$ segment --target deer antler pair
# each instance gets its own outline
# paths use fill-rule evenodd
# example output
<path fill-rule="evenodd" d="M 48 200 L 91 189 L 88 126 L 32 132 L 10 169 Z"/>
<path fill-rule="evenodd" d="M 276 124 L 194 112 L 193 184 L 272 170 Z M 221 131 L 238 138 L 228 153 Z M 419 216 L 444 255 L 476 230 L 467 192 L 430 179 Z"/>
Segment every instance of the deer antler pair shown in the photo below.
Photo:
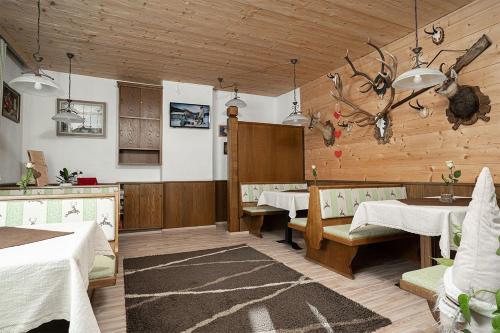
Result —
<path fill-rule="evenodd" d="M 362 128 L 369 125 L 375 125 L 379 119 L 384 118 L 389 112 L 395 96 L 395 89 L 391 86 L 397 75 L 397 58 L 390 53 L 382 50 L 368 41 L 368 44 L 376 49 L 381 57 L 376 60 L 381 63 L 381 69 L 378 73 L 377 77 L 380 77 L 386 87 L 388 87 L 390 91 L 390 95 L 383 109 L 375 115 L 363 109 L 347 98 L 343 94 L 343 87 L 341 78 L 338 73 L 332 74 L 328 74 L 327 76 L 332 82 L 335 91 L 330 91 L 332 97 L 353 109 L 353 112 L 346 114 L 342 113 L 342 117 L 352 117 L 352 121 Z M 378 87 L 378 83 L 376 86 L 376 80 L 373 80 L 365 73 L 357 71 L 349 59 L 347 54 L 346 59 L 354 72 L 353 76 L 362 76 L 368 81 L 363 86 L 370 83 L 372 87 Z M 385 60 L 384 51 L 390 60 L 390 63 Z M 387 67 L 387 73 L 385 70 Z"/>

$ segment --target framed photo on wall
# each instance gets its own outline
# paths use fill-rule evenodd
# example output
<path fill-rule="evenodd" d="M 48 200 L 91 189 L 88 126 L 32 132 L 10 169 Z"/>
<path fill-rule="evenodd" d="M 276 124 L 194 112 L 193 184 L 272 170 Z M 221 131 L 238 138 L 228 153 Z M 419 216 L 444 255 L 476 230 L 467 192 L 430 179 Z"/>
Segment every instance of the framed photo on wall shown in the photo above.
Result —
<path fill-rule="evenodd" d="M 68 124 L 61 122 L 57 122 L 57 128 L 56 132 L 57 136 L 70 136 L 93 137 L 104 138 L 106 135 L 106 103 L 102 102 L 98 102 L 77 100 L 72 100 L 71 102 L 73 110 L 84 119 L 84 123 Z M 68 107 L 68 101 L 65 99 L 57 99 L 57 108 L 56 113 Z"/>
<path fill-rule="evenodd" d="M 227 137 L 228 135 L 228 129 L 227 125 L 219 125 L 219 129 L 218 136 L 221 137 Z"/>
<path fill-rule="evenodd" d="M 182 103 L 170 102 L 170 127 L 185 128 L 190 128 L 209 129 L 210 123 L 210 109 L 209 105 L 205 105 Z"/>
<path fill-rule="evenodd" d="M 20 121 L 20 106 L 21 98 L 19 93 L 13 89 L 6 83 L 4 81 L 3 86 L 2 111 L 2 115 L 7 118 L 17 123 L 21 122 Z"/>

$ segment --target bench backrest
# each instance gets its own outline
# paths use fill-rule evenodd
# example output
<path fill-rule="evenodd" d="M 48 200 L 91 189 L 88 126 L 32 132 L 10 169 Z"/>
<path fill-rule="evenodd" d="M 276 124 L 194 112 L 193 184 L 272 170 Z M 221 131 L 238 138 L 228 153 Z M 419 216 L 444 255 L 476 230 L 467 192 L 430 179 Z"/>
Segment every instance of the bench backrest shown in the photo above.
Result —
<path fill-rule="evenodd" d="M 406 187 L 367 187 L 365 188 L 340 188 L 320 189 L 319 192 L 321 212 L 321 218 L 324 219 L 340 217 L 352 217 L 361 203 L 367 201 L 375 201 L 396 199 L 407 199 Z"/>
<path fill-rule="evenodd" d="M 301 190 L 307 190 L 307 184 L 305 183 L 268 183 L 240 183 L 241 201 L 242 203 L 246 203 L 257 202 L 260 196 L 263 191 L 278 191 Z"/>
<path fill-rule="evenodd" d="M 40 194 L 18 195 L 18 193 L 10 193 L 6 195 L 0 196 L 0 226 L 13 226 L 54 223 L 93 221 L 97 223 L 102 229 L 108 241 L 113 242 L 117 241 L 119 218 L 119 186 L 111 186 L 109 187 L 104 187 L 94 191 L 102 193 L 79 193 L 49 194 L 40 189 L 36 189 Z M 69 189 L 63 189 L 67 192 L 73 192 Z"/>

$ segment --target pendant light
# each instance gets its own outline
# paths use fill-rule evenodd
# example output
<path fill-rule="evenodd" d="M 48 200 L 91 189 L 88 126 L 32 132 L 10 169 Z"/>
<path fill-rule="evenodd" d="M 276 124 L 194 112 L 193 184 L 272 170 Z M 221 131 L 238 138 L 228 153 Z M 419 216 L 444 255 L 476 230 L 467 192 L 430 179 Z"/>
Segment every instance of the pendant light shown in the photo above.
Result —
<path fill-rule="evenodd" d="M 296 65 L 298 61 L 297 59 L 291 59 L 290 61 L 293 65 L 293 85 L 294 87 L 293 92 L 292 113 L 284 119 L 282 123 L 286 125 L 304 126 L 309 125 L 310 119 L 303 115 L 299 108 L 298 103 L 296 97 Z"/>
<path fill-rule="evenodd" d="M 422 47 L 419 46 L 418 41 L 418 31 L 417 8 L 417 0 L 414 1 L 415 19 L 415 35 L 416 47 L 412 50 L 415 54 L 415 66 L 410 70 L 401 74 L 393 83 L 392 86 L 397 89 L 411 89 L 413 90 L 427 88 L 440 84 L 448 78 L 441 72 L 439 70 L 426 67 L 419 67 L 425 63 L 420 61 L 420 57 L 422 52 Z"/>
<path fill-rule="evenodd" d="M 74 58 L 74 54 L 70 53 L 66 53 L 69 60 L 69 66 L 68 89 L 68 93 L 67 106 L 58 111 L 58 113 L 51 118 L 52 120 L 68 124 L 75 123 L 84 123 L 84 118 L 78 115 L 77 111 L 73 109 L 72 105 L 71 94 L 71 85 L 72 63 L 72 59 Z"/>
<path fill-rule="evenodd" d="M 236 87 L 234 88 L 235 96 L 235 97 L 225 103 L 225 106 L 229 107 L 233 106 L 234 107 L 243 108 L 247 106 L 247 105 L 243 100 L 242 101 L 238 95 L 238 88 Z"/>
<path fill-rule="evenodd" d="M 16 90 L 23 93 L 41 96 L 54 96 L 58 93 L 59 89 L 58 85 L 55 83 L 53 78 L 43 72 L 41 68 L 41 64 L 44 58 L 40 54 L 40 0 L 38 0 L 37 5 L 38 10 L 37 23 L 37 51 L 32 55 L 36 64 L 36 68 L 34 72 L 30 72 L 24 73 L 20 76 L 10 81 L 9 85 Z"/>

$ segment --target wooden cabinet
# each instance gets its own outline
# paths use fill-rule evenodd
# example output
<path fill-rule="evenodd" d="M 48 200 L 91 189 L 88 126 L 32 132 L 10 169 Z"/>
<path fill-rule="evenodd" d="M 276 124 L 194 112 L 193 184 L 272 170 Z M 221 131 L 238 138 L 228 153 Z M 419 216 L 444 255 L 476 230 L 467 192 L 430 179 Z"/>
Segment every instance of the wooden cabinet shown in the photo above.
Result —
<path fill-rule="evenodd" d="M 123 184 L 124 194 L 124 205 L 123 228 L 125 230 L 154 229 L 163 227 L 163 184 L 159 183 L 146 183 L 142 184 Z"/>
<path fill-rule="evenodd" d="M 119 141 L 118 160 L 119 164 L 148 165 L 161 165 L 162 135 L 162 87 L 160 86 L 135 84 L 126 82 L 119 82 Z"/>

